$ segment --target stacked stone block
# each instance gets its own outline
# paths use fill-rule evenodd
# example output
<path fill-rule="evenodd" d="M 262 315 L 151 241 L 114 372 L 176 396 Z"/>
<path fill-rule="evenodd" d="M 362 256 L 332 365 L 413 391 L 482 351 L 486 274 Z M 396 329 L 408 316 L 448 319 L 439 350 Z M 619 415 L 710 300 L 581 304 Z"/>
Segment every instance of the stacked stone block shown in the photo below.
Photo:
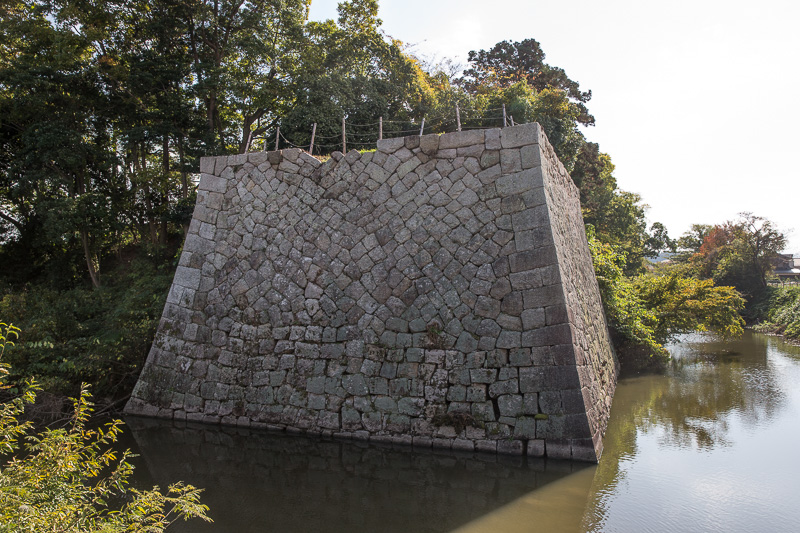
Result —
<path fill-rule="evenodd" d="M 299 150 L 203 158 L 197 205 L 157 335 L 139 382 L 126 409 L 130 413 L 447 448 L 594 460 L 599 456 L 617 373 L 581 220 L 578 193 L 537 124 L 382 140 L 374 152 L 334 153 L 325 164 Z"/>

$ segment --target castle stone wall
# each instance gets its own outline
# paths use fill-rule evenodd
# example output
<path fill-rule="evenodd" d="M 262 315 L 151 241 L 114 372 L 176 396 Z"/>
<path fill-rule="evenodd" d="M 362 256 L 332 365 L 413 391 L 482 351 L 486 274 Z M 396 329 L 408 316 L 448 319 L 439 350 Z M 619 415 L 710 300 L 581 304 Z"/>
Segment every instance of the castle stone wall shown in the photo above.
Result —
<path fill-rule="evenodd" d="M 582 223 L 578 192 L 537 123 L 515 127 L 379 140 L 376 152 L 335 154 L 325 164 L 297 149 L 203 159 L 196 209 L 153 347 L 127 408 L 128 413 L 432 447 L 593 460 L 599 458 L 617 373 Z"/>

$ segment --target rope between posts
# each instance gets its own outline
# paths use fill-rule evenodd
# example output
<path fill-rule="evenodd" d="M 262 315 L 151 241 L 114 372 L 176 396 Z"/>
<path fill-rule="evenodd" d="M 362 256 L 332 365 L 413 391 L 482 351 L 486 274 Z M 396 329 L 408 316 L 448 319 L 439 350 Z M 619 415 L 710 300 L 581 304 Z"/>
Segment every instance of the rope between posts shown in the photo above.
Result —
<path fill-rule="evenodd" d="M 325 135 L 314 133 L 314 150 L 320 153 L 329 149 L 342 149 L 343 140 L 349 145 L 361 147 L 370 146 L 375 146 L 380 139 L 389 136 L 400 136 L 431 133 L 443 133 L 457 130 L 460 126 L 461 130 L 475 130 L 490 127 L 503 127 L 505 114 L 501 115 L 494 112 L 504 111 L 504 107 L 486 108 L 480 116 L 470 116 L 468 111 L 462 110 L 461 121 L 460 125 L 455 119 L 447 119 L 436 122 L 425 122 L 424 117 L 418 127 L 413 120 L 383 119 L 377 122 L 365 123 L 349 123 L 344 120 L 342 133 L 337 133 L 333 135 Z M 277 133 L 278 137 L 286 146 L 307 150 L 311 149 L 311 145 L 298 145 L 288 140 L 279 127 L 276 132 L 262 139 L 265 149 L 269 149 Z M 394 129 L 390 124 L 395 124 L 407 129 Z M 364 128 L 370 129 L 364 132 Z"/>
<path fill-rule="evenodd" d="M 340 135 L 328 136 L 316 135 L 316 139 L 329 140 L 336 139 L 340 140 L 341 139 L 341 135 L 339 134 Z"/>
<path fill-rule="evenodd" d="M 311 145 L 302 145 L 304 146 L 297 145 L 287 140 L 284 135 L 281 132 L 279 135 L 282 140 L 287 144 L 295 148 L 306 149 Z"/>
<path fill-rule="evenodd" d="M 388 130 L 389 132 L 394 133 L 402 134 L 407 133 L 417 133 L 419 132 L 419 128 L 415 128 L 417 129 L 405 130 Z"/>
<path fill-rule="evenodd" d="M 356 124 L 348 122 L 345 124 L 349 127 L 368 127 L 377 126 L 381 123 L 377 122 L 366 124 Z M 385 120 L 384 123 L 386 122 Z"/>

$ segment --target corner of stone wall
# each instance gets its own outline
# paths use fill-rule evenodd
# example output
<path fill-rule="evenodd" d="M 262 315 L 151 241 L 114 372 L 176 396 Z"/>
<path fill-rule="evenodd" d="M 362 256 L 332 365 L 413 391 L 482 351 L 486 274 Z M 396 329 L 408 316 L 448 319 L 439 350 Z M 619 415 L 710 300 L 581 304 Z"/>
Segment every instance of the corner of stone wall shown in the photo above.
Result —
<path fill-rule="evenodd" d="M 582 460 L 598 460 L 603 451 L 602 439 L 607 426 L 613 394 L 616 386 L 619 366 L 611 341 L 596 279 L 581 214 L 580 192 L 558 158 L 553 148 L 541 132 L 543 140 L 540 144 L 545 187 L 547 194 L 551 223 L 566 307 L 566 317 L 572 333 L 572 350 L 574 354 L 574 363 L 580 385 L 581 407 L 586 416 L 587 434 L 582 439 L 574 439 L 560 448 L 559 453 L 566 455 L 569 447 L 571 457 Z"/>

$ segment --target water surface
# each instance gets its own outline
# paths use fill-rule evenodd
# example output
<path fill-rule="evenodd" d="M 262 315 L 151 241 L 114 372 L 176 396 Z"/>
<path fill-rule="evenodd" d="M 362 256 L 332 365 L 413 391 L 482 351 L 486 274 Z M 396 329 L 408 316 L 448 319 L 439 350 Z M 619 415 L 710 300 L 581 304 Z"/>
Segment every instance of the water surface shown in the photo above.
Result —
<path fill-rule="evenodd" d="M 210 507 L 214 525 L 205 525 L 196 521 L 174 527 L 169 531 L 304 532 L 437 532 L 448 531 L 480 517 L 552 482 L 591 467 L 587 464 L 484 454 L 467 454 L 350 442 L 331 441 L 239 429 L 180 424 L 131 417 L 127 421 L 133 432 L 140 453 L 137 482 L 142 488 L 157 483 L 162 487 L 179 479 L 205 489 L 202 500 Z M 588 494 L 589 483 L 584 483 L 583 498 Z"/>
<path fill-rule="evenodd" d="M 800 349 L 770 337 L 747 333 L 740 341 L 720 342 L 708 336 L 692 336 L 671 348 L 675 359 L 666 375 L 621 379 L 615 394 L 603 457 L 598 465 L 475 454 L 459 454 L 345 442 L 332 442 L 252 431 L 129 418 L 134 450 L 139 453 L 136 484 L 146 486 L 182 480 L 207 489 L 202 500 L 211 507 L 212 526 L 190 521 L 169 531 L 314 532 L 374 531 L 435 532 L 611 531 L 616 532 L 676 531 L 790 531 L 800 523 L 800 456 L 795 451 L 800 434 Z"/>
<path fill-rule="evenodd" d="M 800 492 L 800 455 L 796 452 L 800 432 L 798 425 L 800 410 L 800 350 L 776 338 L 747 333 L 740 341 L 718 342 L 709 337 L 694 336 L 671 349 L 676 360 L 666 376 L 651 376 L 623 380 L 616 392 L 606 439 L 606 452 L 596 470 L 583 526 L 584 531 L 716 531 L 797 531 L 800 515 L 796 500 Z"/>

